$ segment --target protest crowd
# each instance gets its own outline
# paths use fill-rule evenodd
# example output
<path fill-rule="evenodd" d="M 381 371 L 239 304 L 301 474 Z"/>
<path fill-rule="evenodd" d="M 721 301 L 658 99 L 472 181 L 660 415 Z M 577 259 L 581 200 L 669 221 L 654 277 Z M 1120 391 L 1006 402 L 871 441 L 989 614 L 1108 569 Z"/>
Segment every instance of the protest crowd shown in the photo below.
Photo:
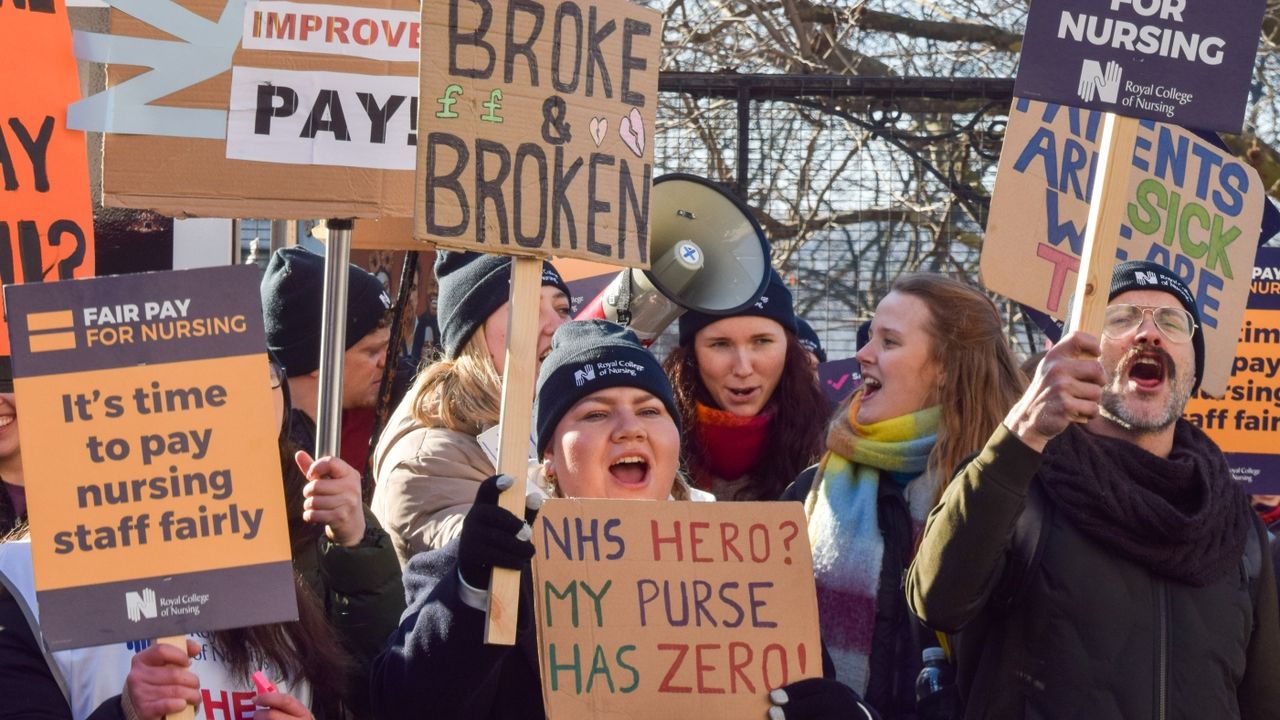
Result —
<path fill-rule="evenodd" d="M 670 78 L 662 12 L 645 2 L 436 1 L 114 0 L 107 33 L 69 30 L 65 0 L 0 0 L 0 58 L 0 97 L 16 108 L 0 124 L 0 286 L 0 720 L 580 720 L 606 718 L 822 720 L 1280 720 L 1280 495 L 1247 495 L 1245 482 L 1280 488 L 1280 479 L 1236 462 L 1261 435 L 1271 457 L 1280 411 L 1280 298 L 1280 251 L 1258 251 L 1280 226 L 1258 174 L 1210 131 L 1239 132 L 1264 4 L 1169 0 L 1038 3 L 1013 45 L 1023 58 L 1001 141 L 1000 190 L 982 196 L 981 272 L 851 273 L 877 302 L 851 357 L 830 357 L 795 297 L 795 267 L 744 201 L 752 156 L 753 71 L 728 68 L 739 104 L 739 188 L 678 171 L 654 178 L 660 65 Z M 96 266 L 84 132 L 103 134 L 100 202 L 190 218 L 327 217 L 324 253 L 277 241 L 266 263 L 118 274 Z M 409 256 L 399 284 L 349 262 L 355 223 L 375 237 Z M 811 44 L 839 53 L 820 22 L 845 10 L 781 2 Z M 1041 352 L 1021 358 L 1002 306 L 1044 319 Z M 81 100 L 75 61 L 106 63 L 109 89 Z M 795 106 L 850 121 L 853 93 Z M 904 149 L 895 118 L 857 126 Z M 892 22 L 862 2 L 849 27 Z M 750 12 L 698 30 L 708 44 Z M 432 278 L 414 277 L 419 251 L 433 259 Z M 827 316 L 851 340 L 860 318 Z M 966 24 L 953 17 L 928 31 L 947 34 Z M 613 266 L 591 278 L 570 262 Z M 1275 323 L 1245 319 L 1261 306 Z M 412 214 L 413 231 L 387 230 Z"/>

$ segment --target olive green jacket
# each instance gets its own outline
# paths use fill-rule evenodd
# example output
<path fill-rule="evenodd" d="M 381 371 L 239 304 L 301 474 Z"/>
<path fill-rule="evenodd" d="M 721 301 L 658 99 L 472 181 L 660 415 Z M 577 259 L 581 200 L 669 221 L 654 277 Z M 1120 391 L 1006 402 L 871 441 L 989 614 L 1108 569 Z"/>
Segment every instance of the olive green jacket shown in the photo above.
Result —
<path fill-rule="evenodd" d="M 1093 720 L 1280 718 L 1280 613 L 1272 563 L 1261 562 L 1254 591 L 1243 558 L 1239 571 L 1201 588 L 1163 578 L 1109 550 L 1075 529 L 1062 512 L 1048 512 L 1037 561 L 1027 570 L 1015 600 L 1006 603 L 1001 582 L 1021 561 L 1011 555 L 1013 532 L 1042 457 L 1001 425 L 980 454 L 960 471 L 927 521 L 921 544 L 906 581 L 908 603 L 926 624 L 939 631 L 955 633 L 958 681 L 966 698 L 966 718 L 1084 719 Z"/>

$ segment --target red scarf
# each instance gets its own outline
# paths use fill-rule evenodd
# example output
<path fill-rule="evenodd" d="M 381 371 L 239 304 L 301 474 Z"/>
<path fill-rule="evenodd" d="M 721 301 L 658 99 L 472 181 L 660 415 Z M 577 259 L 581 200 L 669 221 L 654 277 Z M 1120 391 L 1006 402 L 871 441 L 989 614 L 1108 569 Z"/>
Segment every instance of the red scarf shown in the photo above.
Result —
<path fill-rule="evenodd" d="M 774 408 L 767 408 L 755 416 L 744 417 L 697 403 L 699 438 L 703 454 L 702 460 L 705 468 L 715 477 L 727 481 L 735 480 L 745 475 L 757 465 L 764 452 L 771 423 L 775 414 Z M 707 484 L 711 478 L 697 478 L 700 484 Z"/>

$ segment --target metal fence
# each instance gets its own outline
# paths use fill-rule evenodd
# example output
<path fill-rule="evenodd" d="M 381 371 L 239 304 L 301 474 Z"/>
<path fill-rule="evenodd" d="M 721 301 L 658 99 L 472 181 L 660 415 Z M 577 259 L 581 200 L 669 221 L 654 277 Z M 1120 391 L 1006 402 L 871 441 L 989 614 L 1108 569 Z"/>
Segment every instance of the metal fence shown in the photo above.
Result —
<path fill-rule="evenodd" d="M 656 175 L 677 170 L 709 177 L 732 189 L 752 207 L 773 244 L 773 261 L 795 293 L 797 310 L 815 327 L 832 360 L 854 354 L 856 327 L 870 316 L 888 283 L 903 272 L 926 271 L 949 273 L 976 285 L 983 226 L 1012 89 L 1012 80 L 925 78 L 861 78 L 842 76 L 747 76 L 731 74 L 670 73 L 662 76 L 655 147 Z M 1024 355 L 1040 348 L 1042 335 L 1016 305 L 1000 299 L 1015 349 Z"/>

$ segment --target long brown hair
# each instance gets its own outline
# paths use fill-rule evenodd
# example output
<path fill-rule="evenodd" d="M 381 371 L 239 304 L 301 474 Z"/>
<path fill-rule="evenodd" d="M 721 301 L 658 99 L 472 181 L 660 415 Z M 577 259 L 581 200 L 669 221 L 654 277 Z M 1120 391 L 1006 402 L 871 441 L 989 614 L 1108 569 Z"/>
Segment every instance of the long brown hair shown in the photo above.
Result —
<path fill-rule="evenodd" d="M 775 500 L 804 468 L 816 461 L 822 448 L 828 404 L 820 389 L 805 351 L 793 333 L 786 331 L 786 355 L 780 381 L 767 404 L 777 410 L 772 422 L 767 446 L 758 465 L 748 473 L 749 481 L 737 494 L 736 500 Z M 679 346 L 662 363 L 671 380 L 682 423 L 682 464 L 697 485 L 709 477 L 700 438 L 697 402 L 714 407 L 715 403 L 702 383 L 694 347 Z"/>
<path fill-rule="evenodd" d="M 494 366 L 488 350 L 483 326 L 477 328 L 455 359 L 441 357 L 421 371 L 409 391 L 413 404 L 413 418 L 427 427 L 441 427 L 475 436 L 499 422 L 502 382 Z"/>
<path fill-rule="evenodd" d="M 1026 381 L 1004 335 L 1000 312 L 987 296 L 963 282 L 937 274 L 902 275 L 891 284 L 890 291 L 910 295 L 922 301 L 930 311 L 926 328 L 932 342 L 932 357 L 943 371 L 937 396 L 942 409 L 941 427 L 928 464 L 929 471 L 940 478 L 939 497 L 962 460 L 983 446 L 1023 391 Z"/>

